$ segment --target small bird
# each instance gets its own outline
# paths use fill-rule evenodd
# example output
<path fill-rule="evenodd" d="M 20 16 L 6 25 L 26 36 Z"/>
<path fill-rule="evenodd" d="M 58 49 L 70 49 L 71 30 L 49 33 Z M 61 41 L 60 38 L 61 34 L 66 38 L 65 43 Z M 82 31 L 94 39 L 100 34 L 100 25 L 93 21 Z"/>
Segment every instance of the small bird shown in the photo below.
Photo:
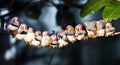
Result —
<path fill-rule="evenodd" d="M 96 22 L 94 21 L 90 22 L 84 22 L 83 26 L 84 25 L 85 26 L 87 33 L 88 38 L 96 38 Z"/>
<path fill-rule="evenodd" d="M 50 37 L 48 32 L 46 31 L 45 30 L 42 34 L 42 38 L 41 45 L 43 47 L 48 46 L 50 43 Z"/>
<path fill-rule="evenodd" d="M 68 40 L 73 43 L 74 42 L 76 41 L 75 35 L 73 34 L 75 34 L 74 27 L 70 25 L 68 25 L 65 30 L 67 37 Z"/>
<path fill-rule="evenodd" d="M 106 32 L 105 36 L 107 37 L 112 35 L 115 31 L 115 27 L 113 27 L 112 23 L 108 22 L 110 23 L 106 23 L 105 27 L 106 29 L 105 33 Z"/>
<path fill-rule="evenodd" d="M 16 35 L 15 36 L 16 39 L 20 40 L 24 41 L 23 40 L 26 35 L 28 30 L 28 26 L 25 24 L 21 24 L 18 30 L 18 34 Z"/>
<path fill-rule="evenodd" d="M 57 46 L 59 45 L 57 36 L 54 34 L 50 36 L 50 45 L 49 46 L 53 48 L 59 47 Z"/>
<path fill-rule="evenodd" d="M 42 36 L 41 31 L 36 31 L 35 33 L 35 37 L 30 44 L 34 46 L 40 47 L 41 42 L 42 38 Z"/>
<path fill-rule="evenodd" d="M 35 37 L 34 29 L 30 27 L 27 32 L 26 36 L 24 37 L 24 41 L 29 44 Z M 30 45 L 31 45 L 31 44 L 30 43 Z"/>
<path fill-rule="evenodd" d="M 62 31 L 58 31 L 57 34 L 59 46 L 58 47 L 60 48 L 64 46 L 68 45 L 67 38 L 66 34 L 64 30 L 60 30 Z"/>
<path fill-rule="evenodd" d="M 75 28 L 75 35 L 77 39 L 77 40 L 81 40 L 85 38 L 86 31 L 84 30 L 82 25 L 80 24 L 78 24 Z"/>
<path fill-rule="evenodd" d="M 96 31 L 96 36 L 98 37 L 106 35 L 105 34 L 105 21 L 103 20 L 98 20 L 100 21 L 96 21 L 96 26 L 97 30 Z"/>
<path fill-rule="evenodd" d="M 18 34 L 18 31 L 17 31 L 19 27 L 20 23 L 20 19 L 17 17 L 13 17 L 10 21 L 8 25 L 7 26 L 8 31 L 13 35 L 11 36 L 16 36 L 14 35 Z"/>

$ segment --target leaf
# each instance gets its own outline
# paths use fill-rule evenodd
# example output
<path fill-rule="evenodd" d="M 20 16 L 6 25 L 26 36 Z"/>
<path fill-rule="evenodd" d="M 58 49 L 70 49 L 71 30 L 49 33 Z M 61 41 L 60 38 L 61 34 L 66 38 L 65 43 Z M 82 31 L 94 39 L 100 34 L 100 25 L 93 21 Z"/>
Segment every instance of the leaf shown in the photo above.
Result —
<path fill-rule="evenodd" d="M 118 20 L 116 19 L 120 18 L 120 2 L 118 2 L 114 0 L 109 2 L 106 4 L 106 6 L 103 11 L 102 15 L 103 19 L 107 22 L 109 22 L 113 20 Z"/>
<path fill-rule="evenodd" d="M 105 0 L 88 0 L 88 2 L 83 6 L 83 10 L 82 8 L 80 15 L 81 13 L 81 17 L 83 17 L 89 14 L 97 11 L 104 6 L 105 6 L 105 2 L 106 4 Z"/>

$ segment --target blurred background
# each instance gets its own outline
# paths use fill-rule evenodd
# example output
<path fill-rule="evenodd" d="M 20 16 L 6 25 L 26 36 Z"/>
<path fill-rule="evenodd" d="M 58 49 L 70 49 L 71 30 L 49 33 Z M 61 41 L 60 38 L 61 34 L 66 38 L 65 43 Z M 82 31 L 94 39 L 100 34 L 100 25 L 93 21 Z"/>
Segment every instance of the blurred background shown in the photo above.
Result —
<path fill-rule="evenodd" d="M 81 24 L 85 21 L 89 21 L 100 20 L 102 19 L 101 12 L 104 10 L 102 9 L 83 18 L 80 17 L 81 10 L 83 5 L 89 0 L 0 0 L 0 44 L 0 64 L 3 65 L 120 65 L 120 36 L 108 37 L 107 38 L 105 37 L 93 39 L 85 40 L 78 41 L 65 47 L 56 49 L 48 48 L 39 48 L 30 46 L 22 42 L 17 40 L 10 35 L 7 31 L 5 27 L 5 25 L 7 25 L 10 19 L 11 18 L 15 16 L 19 17 L 21 21 L 21 23 L 25 23 L 26 24 L 30 27 L 34 28 L 36 30 L 46 31 L 45 30 L 49 31 L 53 30 L 57 31 L 61 29 L 65 29 L 66 26 L 70 24 L 71 25 L 75 26 L 75 25 L 80 23 Z M 116 31 L 120 31 L 120 22 L 119 24 L 120 18 L 119 20 L 113 21 L 112 22 L 116 29 Z"/>

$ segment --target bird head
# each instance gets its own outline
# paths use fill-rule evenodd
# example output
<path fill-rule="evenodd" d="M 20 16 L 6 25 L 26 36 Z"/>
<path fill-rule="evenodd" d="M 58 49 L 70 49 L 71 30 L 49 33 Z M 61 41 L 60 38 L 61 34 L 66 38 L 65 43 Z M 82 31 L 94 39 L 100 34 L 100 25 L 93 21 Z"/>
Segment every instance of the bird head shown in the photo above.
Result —
<path fill-rule="evenodd" d="M 42 36 L 49 36 L 49 35 L 48 31 L 44 31 L 42 34 Z"/>
<path fill-rule="evenodd" d="M 65 30 L 67 33 L 74 33 L 74 27 L 70 25 L 68 25 Z"/>
<path fill-rule="evenodd" d="M 15 26 L 19 26 L 20 24 L 20 19 L 18 17 L 14 17 L 10 20 L 10 24 L 14 25 Z"/>
<path fill-rule="evenodd" d="M 83 30 L 83 26 L 80 24 L 79 24 L 75 27 L 75 31 L 78 32 L 82 31 Z"/>
<path fill-rule="evenodd" d="M 28 33 L 34 33 L 34 29 L 33 28 L 29 28 L 28 31 Z"/>
<path fill-rule="evenodd" d="M 57 43 L 58 41 L 58 39 L 56 35 L 51 35 L 51 42 Z"/>
<path fill-rule="evenodd" d="M 19 28 L 19 29 L 24 31 L 28 30 L 28 26 L 25 24 L 21 24 Z"/>
<path fill-rule="evenodd" d="M 40 40 L 42 39 L 42 36 L 41 31 L 36 31 L 35 34 L 35 39 Z"/>
<path fill-rule="evenodd" d="M 42 36 L 41 31 L 36 31 L 35 33 L 35 37 L 41 37 Z"/>
<path fill-rule="evenodd" d="M 113 28 L 112 23 L 108 22 L 110 23 L 106 23 L 106 28 L 112 28 L 112 26 Z"/>

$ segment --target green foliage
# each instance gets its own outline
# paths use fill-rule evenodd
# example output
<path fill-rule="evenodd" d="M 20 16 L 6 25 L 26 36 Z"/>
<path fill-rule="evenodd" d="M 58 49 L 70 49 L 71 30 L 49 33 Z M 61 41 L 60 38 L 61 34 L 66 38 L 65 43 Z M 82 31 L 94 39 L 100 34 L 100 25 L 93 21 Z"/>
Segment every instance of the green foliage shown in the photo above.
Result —
<path fill-rule="evenodd" d="M 111 1 L 110 3 L 109 1 L 106 5 L 106 6 L 103 11 L 102 15 L 105 21 L 109 22 L 113 20 L 115 20 L 119 18 L 120 18 L 120 3 L 116 1 Z"/>
<path fill-rule="evenodd" d="M 104 6 L 105 6 L 105 0 L 88 0 L 88 2 L 84 5 L 82 10 L 81 11 L 81 16 L 83 17 L 93 12 L 96 12 L 97 11 Z"/>
<path fill-rule="evenodd" d="M 99 10 L 104 7 L 105 7 L 102 14 L 103 19 L 107 22 L 109 22 L 113 20 L 115 20 L 119 18 L 120 18 L 120 2 L 119 2 L 116 0 L 89 0 L 85 5 L 81 11 L 81 16 L 83 17 L 93 12 L 95 12 Z"/>

